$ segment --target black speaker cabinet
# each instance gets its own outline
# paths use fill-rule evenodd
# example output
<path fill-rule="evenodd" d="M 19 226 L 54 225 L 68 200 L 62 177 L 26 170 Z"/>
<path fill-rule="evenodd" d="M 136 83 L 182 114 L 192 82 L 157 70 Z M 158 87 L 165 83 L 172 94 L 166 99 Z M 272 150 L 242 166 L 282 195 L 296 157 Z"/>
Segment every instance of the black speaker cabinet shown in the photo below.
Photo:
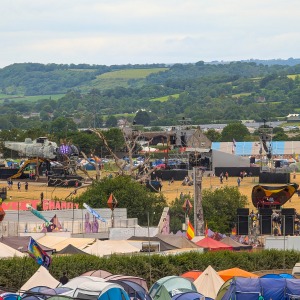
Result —
<path fill-rule="evenodd" d="M 295 228 L 294 220 L 294 216 L 288 215 L 284 215 L 282 221 L 282 235 L 294 235 L 294 226 Z"/>
<path fill-rule="evenodd" d="M 281 211 L 281 215 L 290 216 L 294 216 L 295 214 L 295 209 L 293 208 L 283 208 Z"/>
<path fill-rule="evenodd" d="M 237 211 L 237 216 L 248 216 L 249 214 L 249 208 L 238 208 Z"/>
<path fill-rule="evenodd" d="M 237 235 L 248 235 L 249 233 L 248 219 L 249 219 L 248 215 L 246 216 L 244 216 L 238 215 L 237 220 Z"/>
<path fill-rule="evenodd" d="M 272 215 L 273 211 L 271 208 L 260 208 L 259 211 L 259 215 L 262 215 L 260 216 L 264 215 L 268 216 Z"/>
<path fill-rule="evenodd" d="M 261 215 L 260 220 L 260 233 L 263 234 L 272 234 L 272 222 L 271 215 Z"/>

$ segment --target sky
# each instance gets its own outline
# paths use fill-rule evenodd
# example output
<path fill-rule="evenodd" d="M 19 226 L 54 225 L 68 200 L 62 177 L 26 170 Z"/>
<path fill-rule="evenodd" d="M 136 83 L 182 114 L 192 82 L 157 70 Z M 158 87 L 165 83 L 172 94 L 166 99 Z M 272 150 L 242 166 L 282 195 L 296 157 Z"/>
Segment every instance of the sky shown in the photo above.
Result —
<path fill-rule="evenodd" d="M 84 63 L 105 65 L 167 63 L 193 63 L 199 61 L 234 61 L 248 59 L 277 59 L 300 58 L 300 0 L 154 0 L 12 0 L 1 0 L 0 15 L 0 68 L 16 63 L 33 62 L 41 63 L 74 64 Z"/>

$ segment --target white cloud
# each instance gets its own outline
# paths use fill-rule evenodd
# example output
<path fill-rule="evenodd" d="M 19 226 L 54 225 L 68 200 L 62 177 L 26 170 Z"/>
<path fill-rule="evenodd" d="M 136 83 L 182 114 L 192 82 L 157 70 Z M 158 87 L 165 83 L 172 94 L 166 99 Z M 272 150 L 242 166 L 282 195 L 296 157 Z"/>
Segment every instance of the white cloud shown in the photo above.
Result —
<path fill-rule="evenodd" d="M 299 57 L 300 43 L 300 30 L 298 18 L 300 4 L 298 0 L 193 0 L 90 0 L 52 0 L 47 2 L 36 0 L 2 0 L 1 5 L 0 32 L 1 45 L 0 50 L 0 67 L 16 62 L 69 63 L 113 64 L 165 62 L 165 63 L 219 60 L 234 60 L 252 58 L 278 58 Z"/>

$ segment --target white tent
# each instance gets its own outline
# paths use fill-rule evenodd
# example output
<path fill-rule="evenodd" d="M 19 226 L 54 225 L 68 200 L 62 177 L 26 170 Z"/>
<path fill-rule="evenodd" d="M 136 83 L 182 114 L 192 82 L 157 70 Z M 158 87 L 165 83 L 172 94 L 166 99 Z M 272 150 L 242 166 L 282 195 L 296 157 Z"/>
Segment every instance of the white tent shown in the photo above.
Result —
<path fill-rule="evenodd" d="M 86 297 L 91 296 L 99 296 L 107 291 L 112 288 L 124 289 L 119 285 L 114 283 L 108 282 L 99 282 L 87 281 L 82 283 L 81 283 L 75 291 L 73 297 L 76 298 L 81 298 L 86 299 Z"/>
<path fill-rule="evenodd" d="M 54 278 L 45 267 L 41 266 L 40 267 L 32 276 L 21 288 L 22 293 L 34 287 L 39 286 L 46 286 L 50 288 L 55 288 L 59 285 L 59 281 Z"/>
<path fill-rule="evenodd" d="M 89 276 L 78 276 L 68 281 L 63 287 L 67 287 L 72 289 L 73 291 L 81 284 L 85 282 L 93 281 L 94 282 L 103 282 L 106 280 L 104 279 L 99 277 Z"/>
<path fill-rule="evenodd" d="M 102 257 L 103 256 L 114 254 L 120 254 L 131 253 L 140 252 L 140 248 L 134 246 L 129 243 L 128 241 L 124 240 L 107 240 L 103 241 L 97 240 L 94 244 L 82 250 L 87 253 L 98 256 Z"/>
<path fill-rule="evenodd" d="M 16 256 L 17 257 L 23 257 L 28 255 L 25 253 L 23 253 L 3 243 L 0 243 L 0 258 L 8 258 Z"/>
<path fill-rule="evenodd" d="M 205 296 L 210 298 L 215 299 L 219 290 L 224 283 L 224 281 L 214 269 L 209 265 L 197 279 L 193 282 L 197 289 L 197 291 Z"/>
<path fill-rule="evenodd" d="M 95 239 L 93 238 L 73 238 L 58 236 L 50 236 L 47 235 L 37 240 L 40 244 L 47 247 L 56 249 L 56 251 L 59 251 L 63 249 L 70 244 L 77 248 L 81 250 L 91 244 L 94 243 Z"/>

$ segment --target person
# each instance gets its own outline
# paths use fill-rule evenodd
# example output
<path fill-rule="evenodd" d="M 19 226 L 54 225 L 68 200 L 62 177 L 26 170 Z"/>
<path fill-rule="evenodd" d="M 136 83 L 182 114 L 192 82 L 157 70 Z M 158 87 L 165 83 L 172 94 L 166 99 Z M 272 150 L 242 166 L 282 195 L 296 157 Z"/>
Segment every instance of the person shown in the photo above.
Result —
<path fill-rule="evenodd" d="M 62 285 L 66 284 L 66 282 L 67 284 L 69 280 L 67 276 L 66 277 L 66 272 L 63 272 L 63 276 L 59 279 L 61 280 L 59 280 Z"/>
<path fill-rule="evenodd" d="M 237 179 L 238 188 L 240 186 L 241 180 L 239 176 Z"/>
<path fill-rule="evenodd" d="M 228 181 L 228 179 L 229 175 L 227 171 L 226 170 L 225 175 L 226 181 Z"/>
<path fill-rule="evenodd" d="M 43 202 L 44 196 L 43 192 L 41 192 L 40 197 L 41 202 Z"/>
<path fill-rule="evenodd" d="M 19 191 L 21 190 L 21 182 L 18 182 L 17 185 L 18 192 Z"/>
<path fill-rule="evenodd" d="M 25 184 L 24 188 L 25 186 L 25 190 L 27 193 L 28 189 L 28 182 L 26 180 Z"/>

